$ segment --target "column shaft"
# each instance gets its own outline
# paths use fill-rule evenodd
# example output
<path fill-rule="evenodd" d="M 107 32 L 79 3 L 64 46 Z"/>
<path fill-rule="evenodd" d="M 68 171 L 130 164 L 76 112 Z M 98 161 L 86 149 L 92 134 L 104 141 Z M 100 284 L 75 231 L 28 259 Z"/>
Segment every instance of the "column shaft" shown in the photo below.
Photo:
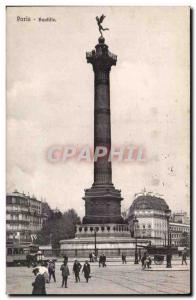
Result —
<path fill-rule="evenodd" d="M 98 160 L 94 162 L 94 184 L 110 184 L 112 181 L 112 173 L 111 162 L 108 161 L 108 154 L 110 153 L 111 145 L 111 132 L 110 109 L 110 89 L 109 74 L 109 70 L 103 70 L 98 68 L 99 66 L 94 70 L 95 75 L 94 84 L 94 91 L 95 89 L 94 98 L 94 150 L 99 146 L 103 146 L 107 148 L 107 155 L 98 159 Z"/>

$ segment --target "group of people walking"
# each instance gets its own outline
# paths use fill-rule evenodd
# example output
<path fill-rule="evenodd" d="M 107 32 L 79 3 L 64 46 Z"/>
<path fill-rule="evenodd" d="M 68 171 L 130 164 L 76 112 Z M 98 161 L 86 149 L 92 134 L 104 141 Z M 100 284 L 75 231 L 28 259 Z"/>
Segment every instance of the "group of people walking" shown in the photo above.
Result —
<path fill-rule="evenodd" d="M 34 268 L 33 269 L 33 274 L 35 275 L 35 279 L 33 283 L 32 284 L 33 287 L 32 294 L 37 295 L 41 295 L 46 294 L 46 282 L 49 283 L 53 277 L 53 281 L 56 282 L 55 269 L 55 261 L 53 260 L 49 260 L 47 268 L 43 266 L 38 266 Z M 80 282 L 80 274 L 81 268 L 85 279 L 87 283 L 88 283 L 90 276 L 91 271 L 89 262 L 86 260 L 83 266 L 83 268 L 81 264 L 78 260 L 75 260 L 73 264 L 73 272 L 75 276 L 75 281 L 76 283 Z M 70 273 L 68 265 L 68 257 L 64 257 L 64 259 L 63 263 L 60 268 L 61 273 L 62 277 L 62 282 L 61 287 L 63 287 L 67 288 L 68 286 L 68 278 L 70 275 Z"/>
<path fill-rule="evenodd" d="M 138 262 L 142 261 L 141 262 L 142 265 L 142 269 L 149 268 L 150 268 L 152 261 L 150 255 L 146 252 L 144 252 L 142 256 L 141 251 L 139 248 L 139 253 L 137 253 L 138 257 Z M 121 256 L 122 260 L 122 264 L 127 264 L 126 255 L 123 251 Z"/>
<path fill-rule="evenodd" d="M 35 276 L 35 280 L 32 284 L 33 287 L 32 294 L 39 295 L 46 294 L 46 289 L 45 282 L 50 283 L 51 279 L 56 283 L 56 279 L 55 270 L 56 268 L 54 260 L 49 260 L 47 267 L 45 266 L 38 266 L 32 269 Z M 75 276 L 75 281 L 76 283 L 80 282 L 80 275 L 81 269 L 87 284 L 91 276 L 91 268 L 87 259 L 83 265 L 76 259 L 75 259 L 72 270 Z M 70 275 L 68 264 L 68 257 L 65 255 L 63 263 L 60 268 L 61 273 L 62 277 L 62 282 L 61 287 L 68 288 L 68 278 Z M 152 260 L 150 256 L 146 251 L 142 254 L 139 248 L 138 262 L 141 262 L 142 270 L 147 268 L 151 268 Z M 106 267 L 106 256 L 103 252 L 99 257 L 99 267 Z M 182 253 L 182 266 L 183 264 L 187 265 L 187 249 L 185 248 Z M 97 257 L 94 253 L 89 253 L 90 262 L 97 262 Z M 127 264 L 126 255 L 123 251 L 122 254 L 122 264 Z M 96 256 L 96 260 L 95 257 Z"/>
<path fill-rule="evenodd" d="M 106 256 L 103 252 L 99 257 L 99 267 L 106 267 Z M 97 260 L 98 256 L 97 253 L 93 252 L 90 252 L 89 254 L 89 258 L 90 262 L 97 262 L 98 258 Z"/>

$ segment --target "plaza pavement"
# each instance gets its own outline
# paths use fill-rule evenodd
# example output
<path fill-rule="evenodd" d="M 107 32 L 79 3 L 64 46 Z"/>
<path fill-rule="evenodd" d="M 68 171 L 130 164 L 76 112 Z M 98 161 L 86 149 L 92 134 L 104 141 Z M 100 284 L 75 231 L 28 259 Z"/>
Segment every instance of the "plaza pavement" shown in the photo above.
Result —
<path fill-rule="evenodd" d="M 172 269 L 167 269 L 165 265 L 158 266 L 153 264 L 151 270 L 157 270 L 153 272 L 146 271 L 141 269 L 141 264 L 137 265 L 134 265 L 133 261 L 128 261 L 127 265 L 123 265 L 119 259 L 109 261 L 106 268 L 99 268 L 98 263 L 91 263 L 91 273 L 92 277 L 89 279 L 89 283 L 86 283 L 82 273 L 80 276 L 81 278 L 81 283 L 75 283 L 74 276 L 72 270 L 73 262 L 69 261 L 70 276 L 68 280 L 68 288 L 61 288 L 61 276 L 60 267 L 62 262 L 57 261 L 56 266 L 56 277 L 57 281 L 55 284 L 52 280 L 51 284 L 46 284 L 46 288 L 47 294 L 82 294 L 160 294 L 189 294 L 190 290 L 190 266 L 188 261 L 188 266 L 181 266 L 181 260 L 172 260 Z M 31 294 L 32 290 L 32 283 L 34 279 L 31 268 L 23 267 L 7 267 L 7 294 Z"/>

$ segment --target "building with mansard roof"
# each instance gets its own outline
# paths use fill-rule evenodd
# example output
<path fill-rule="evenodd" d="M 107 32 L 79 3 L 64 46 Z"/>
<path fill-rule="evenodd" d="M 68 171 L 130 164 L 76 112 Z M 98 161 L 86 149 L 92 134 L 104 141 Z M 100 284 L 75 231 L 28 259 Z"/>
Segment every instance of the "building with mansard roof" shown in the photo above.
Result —
<path fill-rule="evenodd" d="M 142 193 L 137 196 L 130 207 L 128 215 L 128 219 L 131 235 L 138 238 L 145 238 L 149 240 L 153 244 L 160 244 L 162 245 L 168 243 L 168 235 L 170 212 L 169 207 L 165 200 L 158 196 L 153 195 L 149 193 Z"/>

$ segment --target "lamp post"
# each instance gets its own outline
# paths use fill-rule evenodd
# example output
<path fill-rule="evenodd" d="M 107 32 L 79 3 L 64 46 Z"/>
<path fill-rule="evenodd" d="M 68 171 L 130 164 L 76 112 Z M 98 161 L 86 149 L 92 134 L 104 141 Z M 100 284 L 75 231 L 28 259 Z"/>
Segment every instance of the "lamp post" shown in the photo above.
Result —
<path fill-rule="evenodd" d="M 52 233 L 50 233 L 49 237 L 50 235 L 50 244 L 52 247 Z"/>
<path fill-rule="evenodd" d="M 135 259 L 134 264 L 138 264 L 139 263 L 138 259 L 137 244 L 137 238 L 136 229 L 139 221 L 137 219 L 135 215 L 133 221 L 134 226 L 134 230 L 135 244 Z"/>
<path fill-rule="evenodd" d="M 164 233 L 164 246 L 166 246 L 166 237 L 167 233 L 165 231 Z"/>
<path fill-rule="evenodd" d="M 172 233 L 171 232 L 169 233 L 170 237 L 170 246 L 172 246 Z"/>
<path fill-rule="evenodd" d="M 96 237 L 96 233 L 97 231 L 95 227 L 94 230 L 94 249 L 96 257 L 97 255 L 97 248 Z"/>
<path fill-rule="evenodd" d="M 165 212 L 166 214 L 168 231 L 167 234 L 168 238 L 167 236 L 167 249 L 166 262 L 167 264 L 166 263 L 166 268 L 172 268 L 171 261 L 172 257 L 171 246 L 171 237 L 169 223 L 169 219 L 171 214 L 171 210 L 167 209 Z"/>
<path fill-rule="evenodd" d="M 170 244 L 170 232 L 169 221 L 171 213 L 171 211 L 172 210 L 168 209 L 166 210 L 165 211 L 165 212 L 167 220 L 167 230 L 168 228 L 167 233 L 167 243 L 169 247 Z"/>

